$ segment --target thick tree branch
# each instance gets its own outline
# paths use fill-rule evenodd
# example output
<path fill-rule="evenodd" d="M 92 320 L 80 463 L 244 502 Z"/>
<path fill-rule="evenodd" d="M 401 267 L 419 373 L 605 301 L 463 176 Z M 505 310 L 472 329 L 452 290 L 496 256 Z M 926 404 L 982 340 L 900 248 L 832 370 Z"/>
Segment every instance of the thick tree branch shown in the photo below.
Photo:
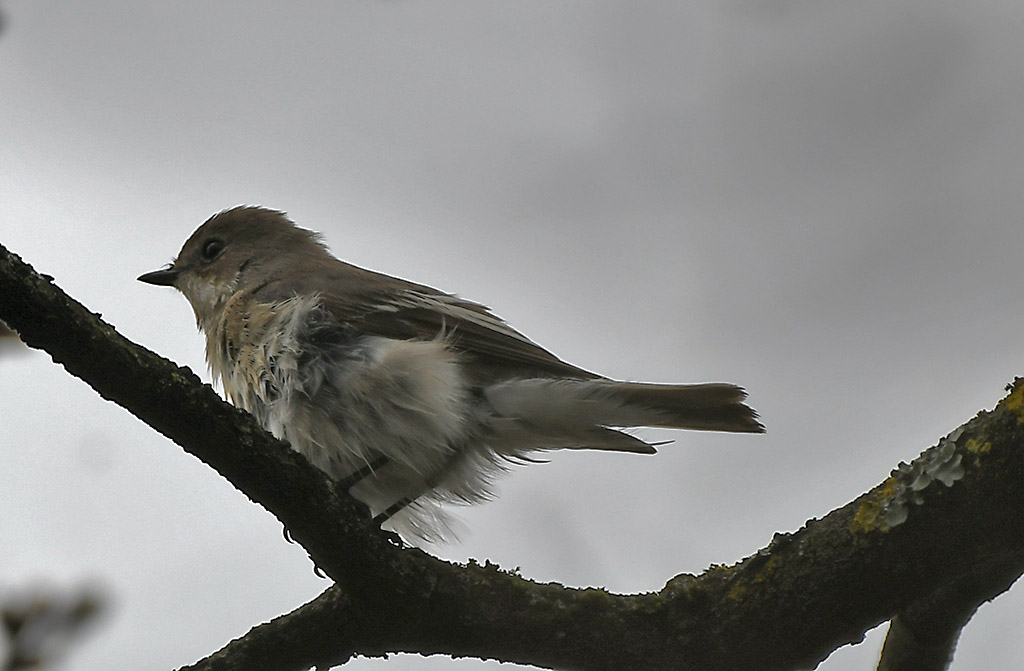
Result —
<path fill-rule="evenodd" d="M 406 547 L 370 525 L 358 503 L 334 491 L 328 480 L 296 454 L 262 431 L 249 416 L 228 406 L 190 372 L 130 342 L 0 246 L 0 318 L 14 328 L 28 345 L 45 350 L 67 369 L 219 471 L 240 490 L 275 514 L 337 585 L 308 605 L 261 627 L 190 669 L 300 669 L 341 663 L 353 654 L 374 655 L 403 651 L 492 658 L 566 669 L 791 669 L 812 667 L 840 645 L 861 640 L 866 630 L 936 595 L 968 592 L 975 603 L 999 593 L 1024 571 L 1024 433 L 1024 389 L 1019 383 L 992 413 L 983 413 L 865 495 L 790 535 L 778 535 L 768 547 L 733 567 L 713 567 L 700 576 L 678 575 L 657 594 L 624 596 L 532 582 L 489 565 L 455 566 Z"/>

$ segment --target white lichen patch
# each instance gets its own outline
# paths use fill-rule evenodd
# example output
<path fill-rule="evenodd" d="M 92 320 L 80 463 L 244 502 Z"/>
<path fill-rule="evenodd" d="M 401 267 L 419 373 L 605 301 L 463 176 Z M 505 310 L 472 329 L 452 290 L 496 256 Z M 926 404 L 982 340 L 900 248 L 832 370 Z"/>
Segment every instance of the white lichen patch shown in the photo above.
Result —
<path fill-rule="evenodd" d="M 909 464 L 902 462 L 891 472 L 892 488 L 891 494 L 883 505 L 882 518 L 887 526 L 891 528 L 903 523 L 907 519 L 910 506 L 923 504 L 924 499 L 923 493 L 933 482 L 938 482 L 949 488 L 966 474 L 961 463 L 961 456 L 957 451 L 957 442 L 965 428 L 961 426 Z"/>

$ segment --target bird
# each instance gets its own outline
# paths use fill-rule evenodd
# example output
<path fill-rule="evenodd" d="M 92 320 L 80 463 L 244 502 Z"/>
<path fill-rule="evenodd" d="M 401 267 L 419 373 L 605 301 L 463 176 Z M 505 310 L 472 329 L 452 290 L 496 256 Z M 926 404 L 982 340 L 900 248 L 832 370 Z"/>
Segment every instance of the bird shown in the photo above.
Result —
<path fill-rule="evenodd" d="M 728 383 L 664 384 L 613 380 L 566 362 L 518 332 L 484 305 L 420 284 L 349 264 L 332 255 L 321 235 L 296 225 L 283 211 L 242 204 L 213 215 L 194 231 L 170 265 L 137 278 L 144 283 L 177 288 L 188 301 L 206 341 L 205 355 L 212 375 L 233 404 L 251 413 L 266 430 L 286 442 L 368 507 L 376 522 L 415 544 L 452 540 L 456 529 L 448 504 L 476 504 L 495 497 L 495 480 L 513 465 L 541 461 L 548 451 L 587 449 L 652 455 L 661 444 L 644 441 L 628 430 L 649 427 L 747 433 L 765 431 L 741 387 Z"/>

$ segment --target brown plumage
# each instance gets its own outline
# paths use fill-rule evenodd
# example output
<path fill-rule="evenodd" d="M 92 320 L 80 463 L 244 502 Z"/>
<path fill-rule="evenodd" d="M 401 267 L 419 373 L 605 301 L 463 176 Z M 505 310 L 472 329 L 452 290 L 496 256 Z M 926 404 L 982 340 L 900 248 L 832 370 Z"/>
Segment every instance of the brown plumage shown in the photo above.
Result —
<path fill-rule="evenodd" d="M 481 501 L 491 496 L 493 479 L 509 461 L 527 460 L 539 450 L 588 448 L 652 454 L 655 447 L 620 429 L 639 426 L 756 433 L 764 431 L 753 410 L 743 404 L 744 390 L 730 384 L 671 385 L 613 381 L 563 361 L 507 325 L 484 306 L 429 287 L 354 266 L 332 257 L 315 233 L 296 227 L 283 213 L 256 207 L 237 207 L 213 216 L 188 239 L 171 268 L 140 276 L 143 281 L 176 287 L 186 295 L 207 338 L 207 360 L 230 398 L 325 471 L 353 486 L 351 492 L 394 528 L 421 539 L 443 536 L 448 525 L 437 503 Z"/>

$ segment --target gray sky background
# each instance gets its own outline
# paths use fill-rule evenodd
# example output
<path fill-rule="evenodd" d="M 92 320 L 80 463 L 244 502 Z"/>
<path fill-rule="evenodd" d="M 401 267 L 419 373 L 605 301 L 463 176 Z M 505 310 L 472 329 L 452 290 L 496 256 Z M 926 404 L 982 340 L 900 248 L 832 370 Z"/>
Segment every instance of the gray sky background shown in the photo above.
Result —
<path fill-rule="evenodd" d="M 174 292 L 140 284 L 133 278 L 170 260 L 193 229 L 217 210 L 245 202 L 285 209 L 303 226 L 322 231 L 338 257 L 487 303 L 519 329 L 569 361 L 614 377 L 660 381 L 731 381 L 746 385 L 770 432 L 765 437 L 648 433 L 678 439 L 655 457 L 564 452 L 504 479 L 498 501 L 466 512 L 462 543 L 435 549 L 443 558 L 489 560 L 533 578 L 628 592 L 658 589 L 673 575 L 739 559 L 862 493 L 983 407 L 992 407 L 1020 367 L 1021 299 L 1017 282 L 1024 239 L 1024 132 L 1024 8 L 1014 3 L 755 1 L 678 2 L 480 1 L 74 3 L 10 0 L 0 41 L 0 240 L 134 340 L 208 376 L 188 303 Z M 0 587 L 97 582 L 115 599 L 106 624 L 73 653 L 71 669 L 174 668 L 206 655 L 258 623 L 297 607 L 325 589 L 300 548 L 284 542 L 279 524 L 209 469 L 52 364 L 44 354 L 3 352 L 0 364 Z M 1024 668 L 1024 593 L 1019 588 L 984 607 L 966 631 L 954 668 Z M 883 630 L 821 664 L 826 671 L 873 669 Z M 401 657 L 350 663 L 350 669 L 475 669 L 481 662 Z"/>

